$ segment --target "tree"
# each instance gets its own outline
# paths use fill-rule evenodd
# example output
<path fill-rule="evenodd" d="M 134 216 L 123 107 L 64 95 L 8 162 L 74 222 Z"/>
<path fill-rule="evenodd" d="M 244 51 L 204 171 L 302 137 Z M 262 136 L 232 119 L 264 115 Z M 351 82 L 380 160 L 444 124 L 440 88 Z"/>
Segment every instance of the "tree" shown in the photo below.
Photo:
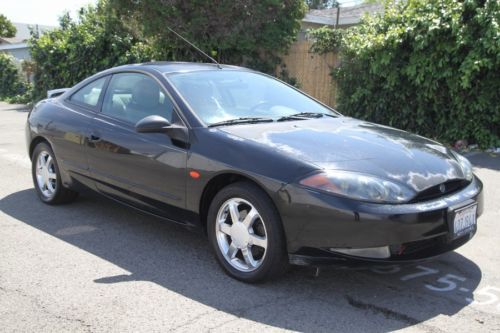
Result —
<path fill-rule="evenodd" d="M 305 0 L 306 3 L 309 9 L 323 9 L 335 7 L 338 5 L 338 1 L 334 0 Z"/>
<path fill-rule="evenodd" d="M 189 46 L 167 30 L 165 26 L 172 28 L 222 63 L 242 65 L 255 68 L 267 72 L 273 72 L 280 61 L 279 55 L 286 51 L 294 40 L 300 28 L 300 22 L 304 15 L 307 8 L 303 0 L 219 0 L 215 2 L 202 0 L 185 1 L 181 0 L 166 0 L 161 2 L 154 0 L 109 0 L 109 5 L 129 22 L 139 29 L 147 37 L 153 39 L 157 45 L 166 50 L 168 59 L 208 61 Z"/>
<path fill-rule="evenodd" d="M 147 41 L 143 39 L 130 28 L 124 26 L 121 19 L 107 6 L 105 1 L 99 1 L 96 6 L 90 6 L 80 9 L 77 20 L 73 20 L 67 13 L 60 18 L 60 28 L 46 32 L 40 36 L 34 34 L 30 40 L 32 58 L 35 63 L 34 70 L 34 96 L 36 100 L 44 98 L 47 90 L 65 87 L 70 87 L 87 77 L 105 69 L 124 64 L 148 61 L 161 57 Z"/>
<path fill-rule="evenodd" d="M 150 0 L 99 0 L 95 6 L 89 6 L 81 9 L 76 20 L 66 14 L 60 18 L 60 28 L 39 35 L 34 32 L 30 41 L 32 59 L 35 63 L 34 70 L 34 99 L 44 98 L 47 90 L 70 86 L 99 71 L 122 64 L 159 60 L 208 61 L 190 46 L 168 31 L 165 25 L 173 28 L 223 63 L 244 65 L 272 73 L 276 68 L 280 54 L 288 48 L 295 38 L 300 27 L 300 20 L 305 13 L 306 7 L 302 0 L 274 0 L 248 1 L 220 0 L 216 3 L 199 0 L 186 1 L 176 0 L 166 0 L 161 2 Z"/>
<path fill-rule="evenodd" d="M 338 108 L 343 113 L 408 130 L 449 142 L 454 142 L 459 139 L 467 139 L 484 147 L 500 144 L 500 75 L 500 30 L 499 23 L 500 3 L 496 0 L 410 0 L 398 2 L 387 1 L 384 13 L 365 17 L 360 25 L 343 32 L 341 38 L 326 30 L 320 31 L 313 36 L 317 39 L 315 52 L 328 51 L 341 47 L 341 66 L 333 72 L 339 88 Z"/>
<path fill-rule="evenodd" d="M 2 14 L 0 14 L 0 37 L 5 37 L 9 38 L 14 37 L 17 31 L 15 27 L 7 17 Z"/>

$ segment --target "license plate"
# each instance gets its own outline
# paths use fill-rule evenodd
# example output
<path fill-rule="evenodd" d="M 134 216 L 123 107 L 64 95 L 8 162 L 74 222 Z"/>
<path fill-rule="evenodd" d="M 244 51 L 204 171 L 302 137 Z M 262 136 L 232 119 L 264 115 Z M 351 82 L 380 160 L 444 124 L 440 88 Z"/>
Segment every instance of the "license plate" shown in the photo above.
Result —
<path fill-rule="evenodd" d="M 476 227 L 476 219 L 477 205 L 475 204 L 470 206 L 463 208 L 455 210 L 454 214 L 453 223 L 453 238 L 457 238 L 474 231 Z"/>

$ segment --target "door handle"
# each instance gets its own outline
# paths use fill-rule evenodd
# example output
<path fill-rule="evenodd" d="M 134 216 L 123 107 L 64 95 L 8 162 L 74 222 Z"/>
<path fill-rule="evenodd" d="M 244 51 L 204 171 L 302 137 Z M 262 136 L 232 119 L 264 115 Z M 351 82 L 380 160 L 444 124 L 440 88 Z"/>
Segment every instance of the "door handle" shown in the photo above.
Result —
<path fill-rule="evenodd" d="M 91 142 L 96 142 L 100 141 L 101 138 L 98 135 L 94 134 L 90 134 L 89 138 L 87 139 Z"/>

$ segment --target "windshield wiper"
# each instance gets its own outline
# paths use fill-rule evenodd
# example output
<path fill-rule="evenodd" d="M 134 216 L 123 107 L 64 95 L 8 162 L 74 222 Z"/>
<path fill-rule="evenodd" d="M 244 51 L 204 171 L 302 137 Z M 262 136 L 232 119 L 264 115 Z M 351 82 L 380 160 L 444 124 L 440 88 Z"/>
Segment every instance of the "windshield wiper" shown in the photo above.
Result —
<path fill-rule="evenodd" d="M 271 122 L 275 121 L 274 120 L 270 118 L 254 117 L 241 117 L 239 118 L 231 119 L 218 122 L 208 125 L 208 127 L 212 127 L 228 125 L 244 124 L 251 123 Z"/>
<path fill-rule="evenodd" d="M 288 116 L 284 116 L 276 120 L 279 121 L 298 120 L 302 120 L 314 118 L 320 118 L 324 116 L 334 116 L 325 113 L 311 112 L 302 112 L 294 114 Z"/>

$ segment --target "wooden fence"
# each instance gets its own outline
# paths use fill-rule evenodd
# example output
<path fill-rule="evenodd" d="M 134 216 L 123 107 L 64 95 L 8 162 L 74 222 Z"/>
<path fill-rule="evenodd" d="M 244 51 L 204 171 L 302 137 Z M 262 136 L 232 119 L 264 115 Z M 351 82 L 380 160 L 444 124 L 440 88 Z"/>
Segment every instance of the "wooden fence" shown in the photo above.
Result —
<path fill-rule="evenodd" d="M 335 107 L 336 103 L 336 86 L 330 74 L 337 61 L 337 55 L 333 53 L 321 55 L 309 52 L 312 42 L 308 40 L 298 40 L 291 47 L 288 54 L 282 57 L 284 63 L 289 73 L 290 77 L 294 77 L 298 80 L 301 90 L 330 106 Z"/>

